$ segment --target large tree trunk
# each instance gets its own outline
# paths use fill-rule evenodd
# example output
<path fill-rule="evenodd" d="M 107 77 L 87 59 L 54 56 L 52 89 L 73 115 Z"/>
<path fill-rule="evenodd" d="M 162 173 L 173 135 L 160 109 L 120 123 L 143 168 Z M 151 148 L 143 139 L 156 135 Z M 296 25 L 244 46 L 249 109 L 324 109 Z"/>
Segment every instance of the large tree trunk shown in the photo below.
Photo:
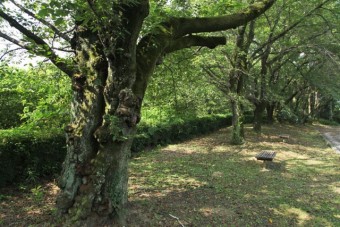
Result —
<path fill-rule="evenodd" d="M 117 224 L 124 224 L 125 207 L 127 200 L 127 174 L 128 158 L 130 154 L 130 148 L 134 132 L 139 119 L 141 100 L 134 95 L 132 90 L 122 84 L 118 85 L 115 91 L 109 90 L 114 86 L 114 82 L 119 74 L 117 68 L 115 74 L 111 73 L 106 61 L 96 62 L 94 48 L 91 53 L 84 50 L 84 55 L 88 55 L 90 59 L 83 59 L 87 75 L 74 77 L 79 79 L 74 82 L 75 90 L 72 105 L 73 115 L 71 124 L 66 127 L 67 137 L 67 154 L 59 184 L 62 191 L 57 200 L 57 205 L 60 212 L 68 214 L 66 223 L 72 225 L 86 223 L 91 226 L 100 225 L 107 223 L 112 224 L 111 217 Z M 129 67 L 128 63 L 120 67 Z M 127 78 L 134 78 L 128 75 Z"/>
<path fill-rule="evenodd" d="M 64 226 L 125 226 L 125 220 L 128 186 L 128 162 L 132 142 L 140 116 L 141 105 L 144 93 L 137 95 L 133 88 L 136 84 L 137 65 L 136 60 L 136 43 L 143 19 L 146 15 L 147 10 L 132 6 L 132 10 L 127 10 L 128 15 L 123 17 L 134 17 L 127 20 L 122 20 L 121 24 L 115 28 L 118 35 L 113 46 L 109 40 L 106 44 L 104 37 L 99 37 L 101 33 L 79 26 L 77 29 L 74 42 L 74 47 L 76 51 L 76 60 L 79 66 L 79 70 L 72 78 L 74 93 L 72 103 L 72 121 L 65 129 L 67 136 L 67 153 L 59 183 L 61 191 L 57 199 L 57 205 L 59 212 L 65 217 Z M 115 36 L 111 33 L 109 38 Z"/>
<path fill-rule="evenodd" d="M 197 18 L 193 19 L 177 18 L 172 18 L 167 22 L 156 28 L 154 32 L 146 35 L 137 43 L 143 20 L 148 14 L 149 0 L 141 0 L 133 3 L 129 1 L 114 1 L 110 18 L 106 21 L 106 14 L 102 17 L 94 16 L 95 25 L 91 27 L 92 20 L 84 24 L 80 20 L 72 42 L 72 46 L 76 53 L 75 63 L 78 67 L 72 78 L 74 94 L 72 104 L 72 121 L 65 129 L 67 136 L 67 153 L 59 183 L 61 191 L 57 199 L 57 205 L 59 212 L 65 219 L 63 223 L 66 226 L 124 226 L 127 200 L 128 172 L 128 161 L 132 142 L 140 116 L 141 104 L 145 93 L 149 78 L 152 74 L 157 61 L 162 56 L 180 49 L 196 46 L 205 46 L 212 48 L 225 43 L 225 37 L 211 37 L 190 35 L 194 33 L 217 31 L 236 27 L 260 15 L 273 4 L 274 0 L 267 1 L 263 4 L 252 7 L 247 11 L 225 17 L 214 17 L 208 20 Z M 94 12 L 98 13 L 93 6 L 95 2 L 87 1 Z"/>

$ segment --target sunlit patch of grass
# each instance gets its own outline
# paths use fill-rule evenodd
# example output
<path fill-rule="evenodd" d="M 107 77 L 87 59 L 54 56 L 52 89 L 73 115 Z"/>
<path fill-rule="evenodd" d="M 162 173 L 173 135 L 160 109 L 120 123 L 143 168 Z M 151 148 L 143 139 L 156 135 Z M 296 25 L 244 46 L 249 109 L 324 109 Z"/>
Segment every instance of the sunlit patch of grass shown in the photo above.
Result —
<path fill-rule="evenodd" d="M 302 225 L 306 223 L 309 220 L 311 220 L 311 216 L 305 211 L 299 208 L 291 207 L 290 206 L 286 204 L 283 204 L 279 206 L 278 210 L 275 211 L 281 215 L 291 217 L 295 219 L 297 219 L 297 223 L 298 225 Z"/>
<path fill-rule="evenodd" d="M 171 221 L 167 214 L 175 212 L 184 224 L 195 226 L 264 226 L 268 225 L 279 226 L 334 226 L 339 220 L 337 216 L 340 205 L 338 189 L 338 185 L 340 170 L 338 163 L 339 158 L 327 145 L 317 131 L 310 126 L 293 126 L 275 125 L 264 127 L 261 135 L 253 132 L 250 127 L 246 127 L 246 134 L 247 142 L 240 146 L 229 146 L 230 129 L 224 129 L 205 137 L 197 138 L 180 144 L 172 145 L 143 155 L 131 162 L 130 201 L 132 208 L 145 210 L 144 216 L 148 217 L 147 225 L 162 226 L 168 226 Z M 273 150 L 278 153 L 274 161 L 264 169 L 262 162 L 256 160 L 254 156 L 262 150 Z M 291 137 L 284 141 L 278 135 L 287 134 Z"/>
<path fill-rule="evenodd" d="M 336 182 L 333 182 L 335 183 L 329 185 L 330 190 L 331 190 L 340 195 L 340 181 Z M 340 204 L 340 199 L 338 196 L 338 200 Z"/>

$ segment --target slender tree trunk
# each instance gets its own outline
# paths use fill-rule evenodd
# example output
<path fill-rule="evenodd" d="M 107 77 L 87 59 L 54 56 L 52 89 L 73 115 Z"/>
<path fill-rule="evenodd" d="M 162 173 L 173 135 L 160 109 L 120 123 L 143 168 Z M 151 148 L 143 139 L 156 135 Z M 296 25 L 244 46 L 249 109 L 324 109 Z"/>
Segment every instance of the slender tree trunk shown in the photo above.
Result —
<path fill-rule="evenodd" d="M 331 121 L 335 120 L 334 119 L 334 111 L 333 110 L 334 106 L 333 101 L 332 99 L 329 103 L 329 108 L 328 106 L 329 112 L 329 118 L 327 118 Z"/>
<path fill-rule="evenodd" d="M 273 124 L 274 122 L 274 112 L 276 104 L 277 103 L 273 102 L 269 104 L 266 107 L 267 115 L 267 119 L 269 124 Z"/>
<path fill-rule="evenodd" d="M 262 121 L 263 113 L 265 109 L 265 105 L 264 103 L 260 103 L 255 105 L 254 115 L 253 130 L 256 132 L 260 133 L 262 128 Z"/>
<path fill-rule="evenodd" d="M 241 26 L 238 30 L 238 34 L 236 40 L 236 46 L 234 54 L 234 68 L 231 74 L 230 85 L 231 89 L 235 92 L 237 96 L 236 98 L 232 98 L 231 103 L 233 116 L 232 117 L 232 123 L 233 129 L 232 134 L 231 143 L 237 145 L 243 144 L 245 141 L 243 115 L 243 110 L 240 98 L 244 95 L 244 84 L 246 76 L 246 72 L 249 72 L 248 65 L 248 61 L 247 56 L 251 42 L 252 42 L 254 35 L 255 22 L 253 21 L 249 23 L 249 28 L 248 37 L 246 34 L 247 25 Z"/>
<path fill-rule="evenodd" d="M 233 100 L 232 102 L 231 100 L 232 111 L 233 115 L 232 116 L 232 128 L 233 126 L 232 134 L 231 143 L 235 145 L 239 145 L 244 143 L 244 131 L 243 116 L 243 112 L 240 105 L 238 101 Z"/>

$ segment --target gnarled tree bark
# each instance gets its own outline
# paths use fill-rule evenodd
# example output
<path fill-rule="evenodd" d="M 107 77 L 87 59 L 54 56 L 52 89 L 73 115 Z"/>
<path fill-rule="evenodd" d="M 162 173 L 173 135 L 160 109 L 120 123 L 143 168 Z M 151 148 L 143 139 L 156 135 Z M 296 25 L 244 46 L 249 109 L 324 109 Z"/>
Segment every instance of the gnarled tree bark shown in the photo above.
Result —
<path fill-rule="evenodd" d="M 230 29 L 241 25 L 259 16 L 273 4 L 276 0 L 263 0 L 238 13 L 225 16 L 206 18 L 172 18 L 161 24 L 153 31 L 138 40 L 143 22 L 149 11 L 149 0 L 127 1 L 113 1 L 112 5 L 107 5 L 107 10 L 112 17 L 105 21 L 108 15 L 96 8 L 97 1 L 87 0 L 88 8 L 93 18 L 88 21 L 77 21 L 76 32 L 71 40 L 72 48 L 76 53 L 74 64 L 68 65 L 67 61 L 60 59 L 43 39 L 26 29 L 0 9 L 0 16 L 6 20 L 32 41 L 33 47 L 29 45 L 21 45 L 20 41 L 14 39 L 10 41 L 37 54 L 50 58 L 53 63 L 71 77 L 73 86 L 72 117 L 71 123 L 65 128 L 67 139 L 67 153 L 59 183 L 61 191 L 57 199 L 58 212 L 64 217 L 63 226 L 124 226 L 127 200 L 128 162 L 132 140 L 140 117 L 141 106 L 149 79 L 153 72 L 158 59 L 169 53 L 177 50 L 194 46 L 205 46 L 211 49 L 226 42 L 225 37 L 214 37 L 200 36 L 194 33 L 211 32 Z M 6 38 L 1 32 L 1 37 Z"/>

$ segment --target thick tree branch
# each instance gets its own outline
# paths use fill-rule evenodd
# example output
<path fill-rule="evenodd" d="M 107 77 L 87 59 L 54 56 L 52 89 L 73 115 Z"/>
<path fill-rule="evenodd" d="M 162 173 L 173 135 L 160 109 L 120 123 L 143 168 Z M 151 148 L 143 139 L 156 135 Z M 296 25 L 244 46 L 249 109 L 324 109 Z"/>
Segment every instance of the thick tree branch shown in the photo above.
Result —
<path fill-rule="evenodd" d="M 158 60 L 165 54 L 178 50 L 195 46 L 206 46 L 210 48 L 214 48 L 218 45 L 223 45 L 226 41 L 224 37 L 207 37 L 191 35 L 194 33 L 206 33 L 226 30 L 240 26 L 256 18 L 266 11 L 277 0 L 263 0 L 255 3 L 239 13 L 217 17 L 199 18 L 172 18 L 156 27 L 155 29 L 141 39 L 137 47 L 137 75 L 134 90 L 135 94 L 144 94 L 149 77 L 154 69 Z"/>
<path fill-rule="evenodd" d="M 48 27 L 53 31 L 59 36 L 65 40 L 69 42 L 70 42 L 71 39 L 65 34 L 60 31 L 52 24 L 40 17 L 36 15 L 32 12 L 28 10 L 24 7 L 16 2 L 17 1 L 11 0 L 10 0 L 13 4 L 28 15 L 37 20 L 43 24 Z"/>
<path fill-rule="evenodd" d="M 263 0 L 255 3 L 251 5 L 243 11 L 234 14 L 215 17 L 199 18 L 172 18 L 168 21 L 162 24 L 171 34 L 175 38 L 181 37 L 188 34 L 207 32 L 213 32 L 226 30 L 237 27 L 246 23 L 258 17 L 259 16 L 272 6 L 275 0 Z"/>
<path fill-rule="evenodd" d="M 5 39 L 10 42 L 17 45 L 18 46 L 27 50 L 29 49 L 29 46 L 23 42 L 22 42 L 11 37 L 0 31 L 0 37 Z"/>
<path fill-rule="evenodd" d="M 209 37 L 199 36 L 189 35 L 191 36 L 186 36 L 175 40 L 170 42 L 169 46 L 165 49 L 164 53 L 170 53 L 181 49 L 188 48 L 195 46 L 204 46 L 209 48 L 212 49 L 219 45 L 223 45 L 226 44 L 226 38 L 224 37 Z"/>

